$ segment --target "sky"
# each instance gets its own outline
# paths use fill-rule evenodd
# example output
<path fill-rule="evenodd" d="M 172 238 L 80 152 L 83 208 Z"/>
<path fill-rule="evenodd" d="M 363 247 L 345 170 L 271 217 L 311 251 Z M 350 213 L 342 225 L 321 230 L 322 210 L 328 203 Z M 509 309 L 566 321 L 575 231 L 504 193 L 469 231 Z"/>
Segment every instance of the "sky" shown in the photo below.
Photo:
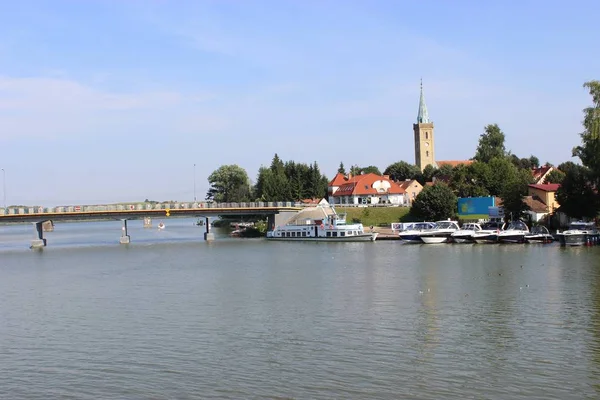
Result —
<path fill-rule="evenodd" d="M 580 142 L 582 110 L 592 102 L 582 83 L 600 77 L 597 19 L 600 1 L 484 1 L 220 0 L 171 1 L 163 0 L 62 0 L 4 2 L 0 16 L 0 165 L 7 204 L 45 205 L 93 204 L 150 199 L 188 201 L 205 198 L 210 173 L 223 164 L 239 164 L 255 180 L 259 166 L 269 164 L 275 152 L 283 159 L 309 163 L 316 161 L 325 175 L 332 178 L 339 164 L 384 167 L 399 160 L 415 163 L 412 124 L 416 122 L 421 77 L 431 121 L 435 124 L 436 156 L 438 160 L 471 159 L 485 124 L 497 123 L 506 135 L 507 148 L 522 158 L 535 154 L 543 162 L 558 163 L 572 159 L 570 150 Z"/>

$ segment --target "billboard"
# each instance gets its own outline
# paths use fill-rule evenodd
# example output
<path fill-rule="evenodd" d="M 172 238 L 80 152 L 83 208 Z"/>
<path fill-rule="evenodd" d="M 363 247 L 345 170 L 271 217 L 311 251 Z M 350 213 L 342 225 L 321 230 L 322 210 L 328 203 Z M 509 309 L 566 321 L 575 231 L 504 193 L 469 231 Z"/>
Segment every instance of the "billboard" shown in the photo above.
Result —
<path fill-rule="evenodd" d="M 489 197 L 480 197 L 458 198 L 458 214 L 459 218 L 464 219 L 489 219 L 489 208 L 495 206 L 495 198 L 491 196 Z"/>

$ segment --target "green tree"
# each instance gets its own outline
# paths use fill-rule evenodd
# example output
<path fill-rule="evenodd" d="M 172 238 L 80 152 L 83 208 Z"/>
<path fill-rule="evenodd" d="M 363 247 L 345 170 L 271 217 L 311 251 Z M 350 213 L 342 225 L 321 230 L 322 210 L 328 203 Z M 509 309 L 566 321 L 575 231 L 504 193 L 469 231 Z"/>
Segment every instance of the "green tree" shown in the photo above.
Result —
<path fill-rule="evenodd" d="M 211 185 L 207 193 L 206 199 L 218 202 L 242 202 L 250 200 L 250 182 L 246 171 L 242 168 L 235 164 L 233 165 L 223 165 L 216 170 L 208 177 L 208 181 Z"/>
<path fill-rule="evenodd" d="M 579 157 L 584 166 L 588 167 L 590 171 L 590 178 L 596 187 L 600 187 L 600 81 L 595 80 L 584 83 L 584 87 L 588 89 L 592 99 L 592 106 L 588 107 L 584 109 L 584 121 L 583 119 L 584 130 L 580 135 L 583 143 L 573 149 L 573 156 Z M 568 174 L 568 171 L 563 171 Z"/>
<path fill-rule="evenodd" d="M 540 164 L 538 157 L 531 155 L 529 158 L 529 162 L 532 167 L 533 168 L 537 168 L 541 165 Z"/>
<path fill-rule="evenodd" d="M 477 167 L 473 168 L 473 164 L 481 164 L 485 166 L 488 164 L 478 163 L 476 162 L 468 166 L 462 164 L 455 167 L 452 171 L 450 182 L 450 186 L 458 197 L 471 197 L 488 196 L 489 194 L 484 184 L 478 179 L 477 172 Z"/>
<path fill-rule="evenodd" d="M 421 180 L 418 181 L 423 185 L 427 182 L 431 182 L 432 181 L 434 176 L 436 176 L 438 172 L 437 168 L 430 164 L 423 169 L 423 170 L 421 174 Z"/>
<path fill-rule="evenodd" d="M 419 169 L 416 165 L 408 163 L 404 161 L 399 161 L 390 165 L 384 170 L 384 175 L 389 175 L 391 180 L 398 181 L 403 181 L 407 179 L 416 179 L 421 173 Z"/>
<path fill-rule="evenodd" d="M 501 195 L 503 208 L 506 216 L 509 216 L 513 221 L 524 216 L 525 212 L 529 210 L 530 208 L 523 200 L 527 193 L 527 185 L 518 179 L 509 182 L 503 187 Z"/>
<path fill-rule="evenodd" d="M 338 173 L 340 173 L 344 175 L 346 174 L 346 172 L 343 162 L 340 162 L 339 168 L 338 169 Z"/>
<path fill-rule="evenodd" d="M 505 136 L 497 124 L 490 124 L 485 127 L 485 132 L 480 135 L 479 142 L 474 159 L 481 162 L 488 162 L 495 158 L 506 157 L 505 140 Z"/>
<path fill-rule="evenodd" d="M 555 169 L 553 169 L 547 176 L 545 180 L 545 183 L 550 184 L 561 184 L 565 177 L 565 173 L 559 170 Z"/>
<path fill-rule="evenodd" d="M 354 176 L 359 175 L 360 175 L 361 169 L 358 165 L 355 165 L 351 166 L 349 173 Z"/>
<path fill-rule="evenodd" d="M 377 175 L 382 175 L 380 171 L 376 166 L 371 165 L 369 166 L 360 168 L 360 173 L 366 174 L 370 173 L 373 173 Z"/>
<path fill-rule="evenodd" d="M 591 182 L 593 174 L 587 167 L 577 165 L 571 162 L 569 165 L 560 164 L 565 167 L 565 176 L 556 194 L 556 198 L 560 205 L 559 210 L 570 217 L 580 219 L 591 219 L 596 217 L 599 206 L 599 202 L 598 197 Z"/>
<path fill-rule="evenodd" d="M 411 209 L 411 214 L 420 219 L 434 221 L 455 217 L 457 213 L 457 197 L 449 187 L 442 183 L 438 183 L 432 186 L 426 186 L 414 200 Z"/>

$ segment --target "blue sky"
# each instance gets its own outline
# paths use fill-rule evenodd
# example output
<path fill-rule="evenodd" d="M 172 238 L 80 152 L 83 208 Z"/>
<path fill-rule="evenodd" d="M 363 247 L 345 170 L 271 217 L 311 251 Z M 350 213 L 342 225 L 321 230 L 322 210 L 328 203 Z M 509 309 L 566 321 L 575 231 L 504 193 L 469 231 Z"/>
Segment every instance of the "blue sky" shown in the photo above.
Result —
<path fill-rule="evenodd" d="M 507 135 L 507 147 L 520 156 L 534 155 L 556 164 L 571 159 L 571 148 L 578 144 L 583 108 L 591 103 L 582 82 L 600 78 L 597 20 L 600 3 L 592 1 L 501 1 L 260 1 L 242 0 L 200 1 L 51 1 L 6 2 L 0 14 L 0 167 L 6 170 L 7 202 L 50 205 L 141 200 L 193 199 L 195 163 L 197 197 L 203 198 L 208 187 L 207 176 L 221 164 L 239 163 L 254 180 L 260 164 L 269 164 L 273 154 L 305 163 L 317 161 L 326 175 L 332 177 L 339 163 L 378 166 L 382 169 L 399 159 L 414 162 L 412 127 L 418 110 L 419 80 L 422 76 L 429 113 L 436 127 L 436 155 L 439 160 L 471 158 L 484 125 L 497 122 Z"/>

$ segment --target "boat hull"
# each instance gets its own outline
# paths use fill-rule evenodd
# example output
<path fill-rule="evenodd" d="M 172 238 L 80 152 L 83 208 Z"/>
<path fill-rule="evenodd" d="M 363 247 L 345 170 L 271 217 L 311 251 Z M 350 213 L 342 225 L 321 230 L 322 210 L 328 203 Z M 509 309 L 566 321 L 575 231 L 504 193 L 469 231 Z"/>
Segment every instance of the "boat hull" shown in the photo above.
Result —
<path fill-rule="evenodd" d="M 438 244 L 447 243 L 450 237 L 446 236 L 422 236 L 421 239 L 425 244 Z"/>
<path fill-rule="evenodd" d="M 472 234 L 468 234 L 470 235 L 455 235 L 451 236 L 453 242 L 462 244 L 467 243 L 473 243 Z"/>
<path fill-rule="evenodd" d="M 299 242 L 303 241 L 316 242 L 371 242 L 376 240 L 378 233 L 369 234 L 357 235 L 346 237 L 267 237 L 267 240 L 272 241 L 288 241 L 292 242 L 296 241 Z"/>
<path fill-rule="evenodd" d="M 404 235 L 400 234 L 399 237 L 402 242 L 406 243 L 415 244 L 419 243 L 423 243 L 421 239 L 420 235 L 416 234 L 412 234 Z"/>
<path fill-rule="evenodd" d="M 560 235 L 560 241 L 561 245 L 566 246 L 583 246 L 588 244 L 590 237 L 596 237 L 596 235 L 591 235 L 584 233 L 578 233 L 576 234 L 564 234 Z"/>
<path fill-rule="evenodd" d="M 550 235 L 541 234 L 539 235 L 535 235 L 525 236 L 525 238 L 526 242 L 531 243 L 542 243 L 540 244 L 550 243 L 554 241 L 554 238 Z"/>
<path fill-rule="evenodd" d="M 498 241 L 502 243 L 513 244 L 517 244 L 524 243 L 525 241 L 525 235 L 523 234 L 512 234 L 510 235 L 499 235 L 498 237 Z"/>

